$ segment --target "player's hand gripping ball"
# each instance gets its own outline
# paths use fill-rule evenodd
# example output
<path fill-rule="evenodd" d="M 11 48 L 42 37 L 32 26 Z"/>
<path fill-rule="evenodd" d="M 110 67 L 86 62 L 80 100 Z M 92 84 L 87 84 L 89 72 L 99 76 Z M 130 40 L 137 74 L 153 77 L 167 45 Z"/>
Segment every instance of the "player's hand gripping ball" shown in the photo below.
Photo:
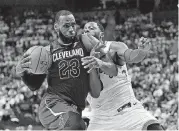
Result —
<path fill-rule="evenodd" d="M 51 57 L 48 51 L 42 46 L 34 46 L 32 47 L 25 52 L 21 61 L 20 64 L 21 70 L 22 68 L 21 72 L 26 71 L 30 72 L 28 73 L 39 74 L 46 74 L 49 67 L 50 67 L 51 63 Z"/>

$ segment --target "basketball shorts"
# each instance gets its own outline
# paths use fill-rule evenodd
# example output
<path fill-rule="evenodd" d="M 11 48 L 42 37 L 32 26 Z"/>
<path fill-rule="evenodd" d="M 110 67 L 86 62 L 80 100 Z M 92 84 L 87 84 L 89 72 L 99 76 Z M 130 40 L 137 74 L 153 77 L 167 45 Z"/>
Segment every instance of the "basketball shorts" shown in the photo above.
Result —
<path fill-rule="evenodd" d="M 88 127 L 88 130 L 146 130 L 149 125 L 152 124 L 157 124 L 159 123 L 156 118 L 151 115 L 147 110 L 145 110 L 141 104 L 142 103 L 136 103 L 129 107 L 125 108 L 122 110 L 118 110 L 121 108 L 119 108 L 115 110 L 107 111 L 106 113 L 103 111 L 97 110 L 99 111 L 92 111 L 92 113 L 90 117 L 90 123 Z"/>
<path fill-rule="evenodd" d="M 40 102 L 39 113 L 39 118 L 42 125 L 47 129 L 53 130 L 60 129 L 60 130 L 65 128 L 67 126 L 68 128 L 65 129 L 73 129 L 73 127 L 70 127 L 70 123 L 68 122 L 71 122 L 71 125 L 75 125 L 72 123 L 74 123 L 77 125 L 75 122 L 78 122 L 83 126 L 85 125 L 82 120 L 81 115 L 81 111 L 79 111 L 76 105 L 70 104 L 58 96 L 58 95 L 47 93 L 43 96 L 41 103 Z M 75 129 L 79 129 L 81 128 L 77 128 Z M 84 128 L 86 127 L 82 127 Z M 67 125 L 68 123 L 68 126 Z"/>

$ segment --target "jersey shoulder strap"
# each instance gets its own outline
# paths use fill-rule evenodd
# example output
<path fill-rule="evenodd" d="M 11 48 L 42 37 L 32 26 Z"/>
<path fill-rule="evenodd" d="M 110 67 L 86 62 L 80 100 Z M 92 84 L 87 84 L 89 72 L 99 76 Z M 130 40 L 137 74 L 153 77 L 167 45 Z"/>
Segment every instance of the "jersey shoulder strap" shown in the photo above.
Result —
<path fill-rule="evenodd" d="M 115 64 L 121 66 L 123 66 L 125 64 L 124 60 L 121 60 L 123 59 L 119 57 L 121 56 L 118 56 L 117 52 L 115 52 L 111 50 L 109 50 L 109 54 L 114 63 Z M 116 41 L 105 41 L 105 44 L 110 44 L 108 43 L 112 44 L 110 43 L 114 42 Z"/>

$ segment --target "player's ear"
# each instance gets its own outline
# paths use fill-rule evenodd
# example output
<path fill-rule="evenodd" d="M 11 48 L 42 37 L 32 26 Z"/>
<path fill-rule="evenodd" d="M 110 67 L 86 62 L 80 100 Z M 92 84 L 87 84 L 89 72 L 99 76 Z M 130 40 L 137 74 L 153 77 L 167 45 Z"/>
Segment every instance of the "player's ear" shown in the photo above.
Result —
<path fill-rule="evenodd" d="M 100 32 L 99 37 L 100 41 L 102 41 L 104 37 L 104 32 Z"/>
<path fill-rule="evenodd" d="M 58 24 L 56 23 L 55 22 L 54 27 L 55 31 L 59 30 L 58 29 Z"/>
<path fill-rule="evenodd" d="M 54 25 L 54 29 L 59 36 L 59 28 L 58 23 L 55 23 Z"/>

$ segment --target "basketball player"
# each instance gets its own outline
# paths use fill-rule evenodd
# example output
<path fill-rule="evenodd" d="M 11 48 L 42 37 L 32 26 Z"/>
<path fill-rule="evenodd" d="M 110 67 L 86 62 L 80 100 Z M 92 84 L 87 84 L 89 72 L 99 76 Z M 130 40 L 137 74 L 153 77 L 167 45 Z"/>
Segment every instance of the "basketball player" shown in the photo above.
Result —
<path fill-rule="evenodd" d="M 142 38 L 140 41 L 139 49 L 132 50 L 127 48 L 125 44 L 121 42 L 109 41 L 105 41 L 104 43 L 108 52 L 106 55 L 100 56 L 101 60 L 93 56 L 94 52 L 89 56 L 82 58 L 83 63 L 84 67 L 96 68 L 100 68 L 100 78 L 103 84 L 103 89 L 102 89 L 99 97 L 94 99 L 91 97 L 88 99 L 91 106 L 92 110 L 90 117 L 90 123 L 87 130 L 162 130 L 162 128 L 158 121 L 148 112 L 144 109 L 142 105 L 136 98 L 132 89 L 131 82 L 127 72 L 126 63 L 137 63 L 143 60 L 147 54 L 147 53 L 150 48 L 149 41 L 146 39 Z M 96 22 L 90 22 L 85 25 L 84 30 L 87 34 L 88 32 L 92 42 L 96 43 L 102 42 L 101 38 L 104 30 L 101 29 Z M 104 70 L 105 65 L 103 61 L 109 61 L 115 63 L 110 67 L 116 69 L 116 77 L 114 75 L 115 73 L 111 73 L 110 68 L 105 68 Z M 95 38 L 99 39 L 101 41 L 97 41 Z"/>
<path fill-rule="evenodd" d="M 89 75 L 86 69 L 85 70 L 81 64 L 81 58 L 89 55 L 89 47 L 80 41 L 76 39 L 76 34 L 75 19 L 72 13 L 66 10 L 62 10 L 57 13 L 55 19 L 54 28 L 58 35 L 58 39 L 57 39 L 50 44 L 50 46 L 45 47 L 49 52 L 51 56 L 52 60 L 51 66 L 48 70 L 47 74 L 42 74 L 38 75 L 30 73 L 31 63 L 30 58 L 30 54 L 24 54 L 22 59 L 16 67 L 17 73 L 19 72 L 25 84 L 33 91 L 39 89 L 47 75 L 48 87 L 47 91 L 42 100 L 40 104 L 39 111 L 39 119 L 42 124 L 46 129 L 55 130 L 60 130 L 64 129 L 73 130 L 83 130 L 86 128 L 83 120 L 81 117 L 81 113 L 85 106 L 85 102 L 88 92 L 94 97 L 98 97 L 100 92 L 101 86 L 101 82 L 95 68 Z"/>

